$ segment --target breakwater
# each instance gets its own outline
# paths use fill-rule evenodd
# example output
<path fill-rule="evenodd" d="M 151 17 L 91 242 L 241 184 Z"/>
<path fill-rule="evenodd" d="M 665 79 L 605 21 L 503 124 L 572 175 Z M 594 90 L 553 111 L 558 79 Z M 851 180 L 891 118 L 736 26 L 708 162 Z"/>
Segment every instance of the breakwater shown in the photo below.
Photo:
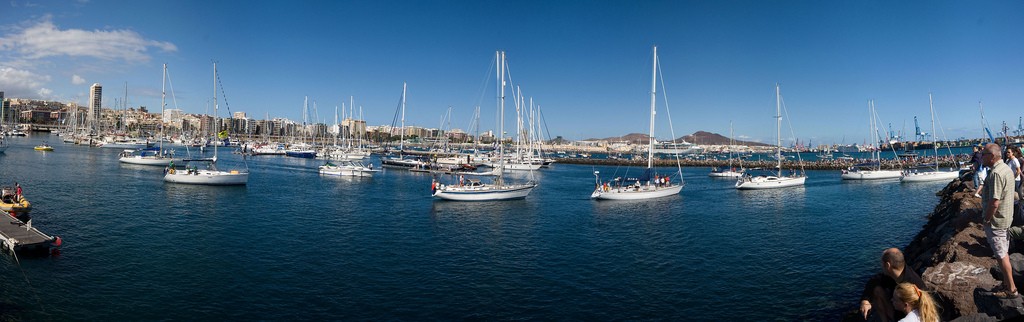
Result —
<path fill-rule="evenodd" d="M 1024 307 L 1020 299 L 1004 300 L 995 297 L 991 293 L 1000 286 L 1002 274 L 987 241 L 982 224 L 981 199 L 974 196 L 973 172 L 967 171 L 936 194 L 941 197 L 922 229 L 904 249 L 907 267 L 920 274 L 926 285 L 943 308 L 941 312 L 943 321 L 993 321 L 1024 317 Z M 1010 253 L 1015 283 L 1020 290 L 1024 281 L 1024 256 L 1020 253 L 1023 248 L 1021 242 L 1011 242 Z M 844 321 L 862 321 L 855 307 L 844 317 Z M 1021 214 L 1015 213 L 1014 226 L 1022 225 Z M 851 299 L 850 304 L 857 303 L 860 299 Z"/>
<path fill-rule="evenodd" d="M 798 169 L 803 168 L 809 170 L 838 170 L 847 169 L 859 163 L 869 162 L 871 160 L 859 159 L 847 160 L 825 159 L 813 161 L 803 161 L 787 160 L 782 162 L 782 169 Z M 643 166 L 647 165 L 647 160 L 603 159 L 577 158 L 556 158 L 556 163 L 590 165 L 618 165 Z M 684 167 L 721 167 L 730 165 L 730 160 L 704 159 L 680 159 L 679 164 Z M 741 166 L 748 169 L 757 168 L 776 168 L 777 162 L 773 160 L 733 160 L 731 164 L 737 167 Z M 959 155 L 955 156 L 942 156 L 938 158 L 940 167 L 958 167 L 963 161 L 969 161 L 969 156 Z M 908 168 L 908 162 L 888 159 L 880 161 L 883 169 L 901 169 Z M 665 167 L 676 166 L 676 159 L 656 159 L 653 165 Z M 934 157 L 920 158 L 919 163 L 930 163 L 935 161 Z"/>

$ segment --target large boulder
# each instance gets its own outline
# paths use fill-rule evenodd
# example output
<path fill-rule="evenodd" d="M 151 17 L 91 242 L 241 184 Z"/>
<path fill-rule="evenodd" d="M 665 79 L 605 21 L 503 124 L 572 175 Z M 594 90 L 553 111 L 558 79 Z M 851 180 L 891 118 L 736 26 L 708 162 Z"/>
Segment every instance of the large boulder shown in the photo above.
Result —
<path fill-rule="evenodd" d="M 1001 283 L 993 277 L 990 271 L 990 266 L 981 266 L 966 262 L 942 262 L 927 269 L 922 276 L 926 286 L 932 290 L 932 294 L 941 298 L 946 305 L 943 309 L 943 316 L 947 317 L 964 316 L 979 312 L 975 297 L 975 289 L 991 290 Z"/>

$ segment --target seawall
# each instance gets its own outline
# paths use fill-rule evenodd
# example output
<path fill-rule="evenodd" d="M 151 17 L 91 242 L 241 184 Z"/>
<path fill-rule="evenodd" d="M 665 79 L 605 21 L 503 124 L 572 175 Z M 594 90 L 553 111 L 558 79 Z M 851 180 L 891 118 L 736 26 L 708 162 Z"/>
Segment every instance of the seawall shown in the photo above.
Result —
<path fill-rule="evenodd" d="M 799 161 L 787 160 L 782 163 L 782 168 L 788 170 L 798 170 L 802 167 L 807 170 L 838 170 L 847 169 L 858 163 L 866 162 L 870 160 L 833 160 Z M 618 165 L 645 166 L 647 161 L 643 160 L 601 159 L 572 158 L 555 158 L 556 163 L 591 165 Z M 747 160 L 741 161 L 737 160 L 731 164 L 736 167 L 743 167 L 749 169 L 775 169 L 778 163 L 773 160 Z M 722 167 L 731 165 L 728 160 L 704 160 L 680 159 L 679 164 L 684 167 Z M 939 163 L 940 167 L 948 167 L 959 166 L 959 161 L 964 161 L 965 157 L 959 155 L 954 159 L 946 157 L 941 159 Z M 898 161 L 890 160 L 883 160 L 882 169 L 897 169 L 906 168 L 906 165 Z M 671 167 L 676 166 L 676 159 L 655 159 L 654 166 Z M 928 162 L 933 159 L 927 158 Z"/>
<path fill-rule="evenodd" d="M 959 178 L 954 180 L 937 193 L 940 200 L 928 217 L 928 221 L 910 243 L 903 248 L 908 267 L 919 274 L 941 306 L 943 321 L 995 321 L 1016 318 L 1024 318 L 1024 308 L 1020 299 L 1012 300 L 1000 300 L 991 294 L 1001 284 L 1002 274 L 989 246 L 982 226 L 981 199 L 974 196 L 973 171 L 964 171 Z M 1011 242 L 1010 253 L 1015 283 L 1019 289 L 1024 290 L 1024 254 L 1024 243 Z M 844 317 L 844 321 L 862 321 L 855 308 Z M 1021 225 L 1020 214 L 1016 212 L 1014 226 Z M 859 299 L 851 299 L 850 304 L 859 305 Z"/>

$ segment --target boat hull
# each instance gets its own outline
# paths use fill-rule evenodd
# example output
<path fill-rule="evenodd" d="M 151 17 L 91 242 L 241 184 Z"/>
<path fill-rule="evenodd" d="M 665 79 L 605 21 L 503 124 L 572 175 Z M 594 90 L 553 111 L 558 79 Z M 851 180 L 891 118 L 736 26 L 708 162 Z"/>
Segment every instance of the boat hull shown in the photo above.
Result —
<path fill-rule="evenodd" d="M 492 163 L 487 166 L 494 168 L 502 167 L 505 172 L 514 171 L 535 171 L 540 169 L 544 165 L 541 163 L 525 163 L 507 162 L 503 164 L 499 163 Z"/>
<path fill-rule="evenodd" d="M 315 158 L 316 156 L 316 152 L 314 151 L 308 151 L 304 150 L 302 151 L 287 151 L 286 150 L 285 155 L 290 157 L 305 158 Z"/>
<path fill-rule="evenodd" d="M 709 173 L 709 177 L 739 177 L 743 176 L 744 172 L 730 171 L 721 171 L 717 172 L 711 172 Z"/>
<path fill-rule="evenodd" d="M 922 172 L 913 172 L 905 174 L 901 179 L 901 182 L 921 182 L 944 181 L 949 181 L 959 177 L 959 171 L 926 171 Z"/>
<path fill-rule="evenodd" d="M 499 200 L 522 199 L 526 197 L 537 186 L 534 184 L 527 184 L 525 185 L 495 186 L 491 185 L 476 187 L 469 187 L 447 186 L 438 188 L 433 195 L 436 198 L 445 200 L 462 201 L 494 201 Z"/>
<path fill-rule="evenodd" d="M 803 186 L 807 177 L 787 177 L 765 176 L 756 177 L 740 179 L 736 184 L 736 189 L 743 190 L 748 190 L 771 189 L 798 186 Z"/>
<path fill-rule="evenodd" d="M 151 144 L 145 143 L 104 143 L 97 147 L 105 148 L 128 149 L 143 149 L 151 146 Z"/>
<path fill-rule="evenodd" d="M 0 210 L 10 213 L 11 212 L 18 214 L 27 213 L 31 211 L 32 209 L 31 203 L 23 198 L 21 200 L 16 202 L 12 200 L 9 202 L 5 200 L 0 201 Z"/>
<path fill-rule="evenodd" d="M 378 172 L 380 170 L 374 170 L 363 167 L 341 166 L 320 166 L 319 169 L 319 173 L 323 175 L 342 176 L 365 177 L 372 177 L 374 172 Z"/>
<path fill-rule="evenodd" d="M 859 171 L 853 171 L 845 172 L 840 176 L 844 180 L 870 180 L 893 179 L 899 178 L 903 175 L 901 170 L 861 170 Z"/>
<path fill-rule="evenodd" d="M 223 171 L 201 170 L 189 172 L 189 171 L 178 170 L 166 173 L 164 177 L 165 182 L 185 184 L 208 185 L 246 185 L 248 178 L 248 172 L 232 171 Z"/>
<path fill-rule="evenodd" d="M 639 200 L 666 197 L 679 194 L 683 186 L 681 185 L 673 185 L 666 187 L 643 187 L 637 190 L 632 189 L 628 186 L 625 188 L 616 188 L 605 191 L 599 188 L 592 193 L 591 198 L 598 200 Z"/>
<path fill-rule="evenodd" d="M 182 163 L 183 159 L 149 157 L 129 156 L 126 157 L 122 157 L 118 160 L 123 163 L 142 165 L 163 166 L 167 166 L 174 162 Z"/>
<path fill-rule="evenodd" d="M 382 166 L 397 168 L 412 168 L 420 166 L 426 165 L 426 163 L 422 161 L 413 159 L 399 158 L 386 158 L 381 160 Z"/>

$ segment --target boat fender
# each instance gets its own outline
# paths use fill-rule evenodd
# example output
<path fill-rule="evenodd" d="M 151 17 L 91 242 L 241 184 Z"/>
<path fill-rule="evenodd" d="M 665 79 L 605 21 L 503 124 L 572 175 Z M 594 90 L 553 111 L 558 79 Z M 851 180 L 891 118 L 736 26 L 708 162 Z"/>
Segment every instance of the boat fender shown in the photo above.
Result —
<path fill-rule="evenodd" d="M 62 246 L 62 240 L 59 236 L 55 236 L 53 240 L 50 244 L 51 247 L 58 248 Z"/>

